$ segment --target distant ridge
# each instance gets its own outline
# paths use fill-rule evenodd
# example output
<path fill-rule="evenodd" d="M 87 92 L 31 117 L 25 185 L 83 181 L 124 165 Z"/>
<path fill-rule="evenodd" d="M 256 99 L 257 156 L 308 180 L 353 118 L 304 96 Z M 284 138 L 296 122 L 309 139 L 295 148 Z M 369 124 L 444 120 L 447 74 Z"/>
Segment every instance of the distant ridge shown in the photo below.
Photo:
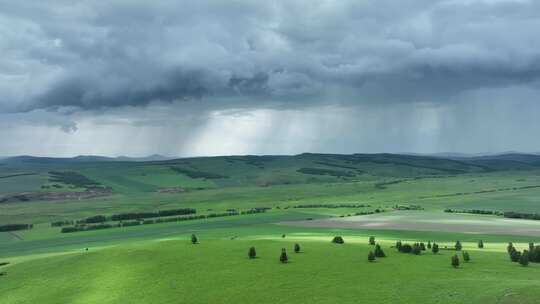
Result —
<path fill-rule="evenodd" d="M 0 157 L 0 162 L 4 162 L 45 163 L 73 163 L 96 162 L 136 162 L 157 161 L 161 161 L 175 159 L 178 157 L 169 157 L 155 154 L 150 156 L 142 157 L 126 157 L 128 156 L 111 157 L 91 155 L 81 155 L 69 158 L 59 157 L 44 157 L 24 155 L 19 156 L 7 157 Z"/>
<path fill-rule="evenodd" d="M 476 154 L 454 153 L 448 153 L 423 154 L 411 153 L 401 153 L 397 154 L 389 153 L 366 153 L 344 154 L 318 153 L 304 153 L 296 155 L 279 155 L 282 157 L 317 157 L 321 156 L 336 157 L 350 157 L 385 158 L 431 158 L 447 160 L 473 162 L 480 164 L 484 163 L 489 164 L 496 162 L 508 162 L 526 164 L 540 165 L 540 154 L 531 154 L 512 152 L 497 154 Z M 0 163 L 7 163 L 11 162 L 22 163 L 40 163 L 44 164 L 51 163 L 79 163 L 102 162 L 153 162 L 168 161 L 180 159 L 195 159 L 219 157 L 238 157 L 257 158 L 272 157 L 268 155 L 248 155 L 197 157 L 185 157 L 187 158 L 165 156 L 157 154 L 153 154 L 145 157 L 131 157 L 125 156 L 111 157 L 95 155 L 81 155 L 69 158 L 61 157 L 44 157 L 25 155 L 10 157 L 0 157 Z"/>

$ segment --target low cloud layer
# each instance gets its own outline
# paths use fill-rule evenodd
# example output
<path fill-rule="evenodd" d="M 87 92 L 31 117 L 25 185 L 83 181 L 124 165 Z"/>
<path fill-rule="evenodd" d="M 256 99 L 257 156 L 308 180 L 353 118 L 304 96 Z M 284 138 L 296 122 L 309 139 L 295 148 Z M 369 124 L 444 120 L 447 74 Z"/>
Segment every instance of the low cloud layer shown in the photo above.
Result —
<path fill-rule="evenodd" d="M 537 115 L 536 98 L 540 89 L 540 2 L 523 0 L 284 1 L 61 1 L 17 2 L 0 0 L 0 114 L 4 125 L 20 128 L 38 125 L 62 129 L 69 136 L 79 136 L 90 128 L 102 129 L 108 126 L 128 125 L 146 128 L 150 122 L 142 116 L 160 116 L 150 123 L 169 130 L 164 132 L 177 143 L 174 148 L 164 147 L 159 149 L 176 151 L 190 140 L 167 129 L 182 121 L 183 134 L 192 134 L 211 125 L 214 113 L 269 113 L 303 111 L 307 115 L 315 115 L 321 109 L 335 109 L 344 121 L 354 120 L 353 113 L 364 113 L 358 117 L 383 121 L 387 114 L 402 110 L 416 117 L 445 112 L 445 120 L 473 127 L 479 121 L 489 121 L 488 115 L 531 113 L 514 107 L 529 107 Z M 390 145 L 374 145 L 385 151 L 483 150 L 475 145 L 492 132 L 498 132 L 498 126 L 489 124 L 492 130 L 464 130 L 478 136 L 462 142 L 453 150 L 449 138 L 459 138 L 458 129 L 447 127 L 430 130 L 446 143 L 437 148 L 429 148 L 430 144 L 406 144 L 402 149 Z M 421 128 L 419 120 L 408 120 L 398 115 L 385 124 L 389 128 L 377 130 L 382 138 L 393 138 L 388 129 L 408 127 L 413 138 Z M 505 129 L 531 131 L 527 121 L 515 116 L 504 122 Z M 349 136 L 347 148 L 338 151 L 366 150 L 368 140 Z M 328 150 L 324 143 L 305 137 L 304 149 Z M 484 151 L 517 145 L 511 144 L 487 146 Z M 213 154 L 210 148 L 200 148 L 193 154 Z M 536 149 L 520 141 L 515 149 Z M 342 131 L 329 126 L 328 133 L 338 136 Z M 245 150 L 264 153 L 261 145 Z M 114 124 L 98 124 L 105 119 Z M 282 148 L 285 153 L 297 149 Z M 13 153 L 25 152 L 14 148 Z"/>

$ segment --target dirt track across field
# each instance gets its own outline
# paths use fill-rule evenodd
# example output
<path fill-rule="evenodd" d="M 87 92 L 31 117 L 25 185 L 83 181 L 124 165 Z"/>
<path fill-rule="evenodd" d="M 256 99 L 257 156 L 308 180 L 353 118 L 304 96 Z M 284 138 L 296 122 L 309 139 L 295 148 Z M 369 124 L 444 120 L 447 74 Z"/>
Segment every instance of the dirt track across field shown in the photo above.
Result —
<path fill-rule="evenodd" d="M 484 234 L 518 235 L 535 236 L 540 236 L 540 221 L 515 219 L 507 219 L 500 217 L 463 214 L 449 214 L 441 212 L 405 211 L 392 212 L 362 216 L 355 216 L 340 218 L 332 218 L 328 219 L 282 222 L 280 224 L 292 226 L 322 228 L 355 229 L 386 230 L 436 231 Z"/>

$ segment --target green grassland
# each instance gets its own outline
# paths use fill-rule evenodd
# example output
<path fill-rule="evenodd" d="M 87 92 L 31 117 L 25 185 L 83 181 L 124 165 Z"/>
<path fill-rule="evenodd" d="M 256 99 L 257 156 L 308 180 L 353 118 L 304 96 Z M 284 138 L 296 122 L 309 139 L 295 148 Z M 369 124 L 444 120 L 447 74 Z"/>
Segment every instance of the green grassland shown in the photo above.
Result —
<path fill-rule="evenodd" d="M 509 155 L 498 158 L 443 159 L 431 157 L 383 154 L 365 155 L 302 154 L 295 156 L 238 156 L 182 159 L 153 162 L 128 162 L 20 157 L 2 161 L 0 168 L 0 224 L 32 223 L 34 229 L 0 233 L 0 262 L 11 262 L 0 269 L 0 303 L 252 303 L 386 303 L 399 301 L 403 303 L 538 303 L 540 264 L 531 263 L 527 268 L 510 262 L 505 247 L 511 241 L 521 250 L 528 247 L 528 242 L 540 243 L 540 235 L 523 231 L 540 224 L 531 220 L 507 220 L 497 216 L 445 213 L 445 208 L 540 213 L 540 158 Z M 262 213 L 67 233 L 60 233 L 61 227 L 51 227 L 50 222 L 129 212 L 150 212 L 179 208 L 195 208 L 198 215 L 262 208 L 270 208 Z M 400 253 L 390 247 L 398 240 L 411 242 L 431 240 L 451 249 L 456 240 L 461 240 L 473 259 L 454 270 L 450 265 L 451 250 L 443 250 L 437 256 L 426 252 L 420 256 Z M 370 264 L 367 260 L 367 237 L 375 235 L 388 256 Z M 288 248 L 290 263 L 283 265 L 278 260 L 281 248 Z M 343 235 L 347 243 L 341 246 L 329 243 L 334 235 Z M 247 251 L 250 246 L 256 246 L 259 259 L 248 260 Z M 201 239 L 201 244 L 191 245 L 188 238 L 193 232 Z M 293 254 L 292 247 L 296 241 L 302 245 L 302 253 Z M 336 222 L 336 226 L 303 225 L 304 223 Z M 360 227 L 343 225 L 361 220 L 369 225 Z M 481 239 L 487 244 L 483 250 L 476 249 L 476 242 Z M 388 229 L 376 228 L 379 223 L 396 224 Z M 395 210 L 396 206 L 415 207 L 408 211 Z M 310 204 L 322 205 L 315 208 L 294 208 Z M 353 216 L 357 213 L 375 213 L 370 215 Z M 341 204 L 358 205 L 332 207 Z"/>

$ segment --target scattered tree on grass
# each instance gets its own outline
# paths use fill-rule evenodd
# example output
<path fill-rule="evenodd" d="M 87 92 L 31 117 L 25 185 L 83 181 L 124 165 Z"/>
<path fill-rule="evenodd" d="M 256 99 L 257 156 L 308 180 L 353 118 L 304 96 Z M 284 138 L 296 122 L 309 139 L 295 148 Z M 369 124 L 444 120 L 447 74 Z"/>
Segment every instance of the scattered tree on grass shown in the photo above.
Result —
<path fill-rule="evenodd" d="M 459 259 L 457 255 L 456 254 L 452 256 L 451 261 L 451 265 L 455 268 L 459 267 Z"/>
<path fill-rule="evenodd" d="M 434 243 L 433 242 L 432 249 L 433 254 L 437 254 L 439 252 L 439 248 L 438 244 Z"/>
<path fill-rule="evenodd" d="M 284 234 L 282 234 L 282 238 L 285 238 L 287 236 Z"/>
<path fill-rule="evenodd" d="M 376 244 L 375 247 L 374 253 L 376 257 L 385 257 L 385 254 L 379 244 Z"/>
<path fill-rule="evenodd" d="M 251 260 L 252 259 L 256 258 L 256 252 L 255 247 L 250 247 L 248 252 L 248 256 Z"/>
<path fill-rule="evenodd" d="M 283 247 L 282 250 L 280 257 L 280 262 L 283 263 L 287 263 L 288 261 L 288 257 L 286 251 L 285 247 L 284 249 Z"/>
<path fill-rule="evenodd" d="M 421 246 L 417 243 L 415 243 L 412 247 L 412 253 L 416 255 L 420 255 L 421 253 Z"/>
<path fill-rule="evenodd" d="M 507 248 L 507 252 L 510 254 L 514 249 L 515 251 L 515 249 L 512 242 L 509 242 Z"/>
<path fill-rule="evenodd" d="M 431 242 L 429 241 L 428 240 L 427 248 L 430 249 L 432 248 Z"/>
<path fill-rule="evenodd" d="M 396 246 L 395 246 L 398 251 L 401 251 L 402 247 L 402 243 L 401 241 L 397 241 L 396 244 Z"/>
<path fill-rule="evenodd" d="M 478 243 L 478 248 L 482 249 L 483 247 L 484 249 L 484 245 L 482 240 L 479 240 Z"/>
<path fill-rule="evenodd" d="M 525 250 L 524 250 L 519 259 L 519 263 L 523 266 L 528 266 L 529 260 L 529 251 Z"/>
<path fill-rule="evenodd" d="M 375 245 L 375 237 L 374 236 L 370 236 L 369 239 L 369 244 L 371 245 Z"/>
<path fill-rule="evenodd" d="M 421 250 L 424 251 L 426 250 L 426 248 L 423 242 L 422 241 L 419 245 Z"/>
<path fill-rule="evenodd" d="M 333 243 L 340 244 L 344 244 L 344 239 L 340 236 L 335 236 L 332 241 Z"/>
<path fill-rule="evenodd" d="M 456 242 L 455 246 L 454 246 L 456 251 L 460 251 L 462 248 L 462 246 L 459 240 L 457 241 Z"/>
<path fill-rule="evenodd" d="M 407 253 L 411 253 L 413 249 L 413 247 L 409 244 L 403 244 L 401 247 L 401 248 L 400 252 Z"/>
<path fill-rule="evenodd" d="M 196 235 L 194 234 L 192 234 L 191 239 L 192 244 L 196 244 L 198 243 L 198 239 Z"/>
<path fill-rule="evenodd" d="M 533 250 L 529 251 L 529 261 L 531 262 L 540 263 L 540 247 L 539 245 L 535 245 L 537 246 L 534 246 Z"/>
<path fill-rule="evenodd" d="M 374 262 L 376 258 L 374 253 L 372 252 L 374 251 L 370 251 L 368 255 L 368 261 L 370 262 Z"/>
<path fill-rule="evenodd" d="M 470 256 L 468 252 L 467 251 L 463 251 L 462 253 L 463 259 L 465 262 L 469 262 L 470 260 Z"/>
<path fill-rule="evenodd" d="M 518 251 L 513 247 L 512 248 L 509 254 L 512 262 L 519 262 L 520 258 L 521 258 L 521 253 Z"/>
<path fill-rule="evenodd" d="M 300 246 L 297 242 L 294 246 L 294 251 L 295 253 L 299 253 L 300 251 Z"/>

